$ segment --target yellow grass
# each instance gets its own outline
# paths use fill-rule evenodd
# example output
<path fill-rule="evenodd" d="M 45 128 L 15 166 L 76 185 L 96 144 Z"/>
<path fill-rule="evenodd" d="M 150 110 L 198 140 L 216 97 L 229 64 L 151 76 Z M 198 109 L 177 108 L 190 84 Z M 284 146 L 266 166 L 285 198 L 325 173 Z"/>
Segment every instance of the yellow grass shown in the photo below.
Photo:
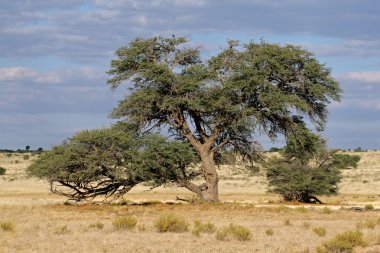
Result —
<path fill-rule="evenodd" d="M 380 208 L 379 196 L 380 192 L 380 152 L 363 152 L 358 154 L 362 157 L 358 169 L 344 171 L 344 179 L 341 185 L 341 194 L 334 197 L 321 197 L 326 205 L 302 205 L 295 203 L 281 203 L 279 196 L 267 193 L 266 182 L 263 172 L 258 175 L 247 175 L 235 174 L 231 171 L 221 173 L 220 196 L 223 204 L 212 205 L 202 204 L 197 205 L 183 204 L 119 205 L 96 205 L 68 206 L 63 204 L 64 198 L 49 193 L 49 186 L 46 182 L 26 178 L 23 170 L 34 157 L 24 161 L 22 155 L 9 157 L 0 152 L 0 166 L 7 169 L 7 174 L 0 177 L 0 223 L 12 223 L 13 231 L 0 231 L 0 253 L 25 252 L 136 252 L 258 252 L 315 252 L 316 247 L 340 233 L 349 230 L 361 229 L 368 246 L 364 248 L 357 248 L 355 252 L 380 252 L 380 212 L 376 209 Z M 247 227 L 252 234 L 251 240 L 241 241 L 234 239 L 223 241 L 217 240 L 214 233 L 201 233 L 199 237 L 192 233 L 196 219 L 203 223 L 210 222 L 218 229 L 231 224 Z M 158 188 L 148 192 L 144 186 L 138 186 L 125 196 L 127 200 L 138 202 L 157 200 L 163 202 L 175 202 L 176 196 L 192 198 L 192 194 L 185 190 L 177 188 Z M 153 223 L 161 216 L 171 214 L 185 217 L 191 225 L 188 232 L 180 233 L 158 233 Z M 136 228 L 131 231 L 114 229 L 113 221 L 123 216 L 134 216 L 138 221 Z M 364 206 L 372 203 L 375 210 L 356 212 L 348 209 L 352 206 Z M 312 230 L 317 227 L 323 227 L 327 233 L 321 237 Z M 94 226 L 100 223 L 104 226 Z M 371 226 L 366 225 L 370 220 Z M 15 163 L 16 158 L 20 163 Z"/>

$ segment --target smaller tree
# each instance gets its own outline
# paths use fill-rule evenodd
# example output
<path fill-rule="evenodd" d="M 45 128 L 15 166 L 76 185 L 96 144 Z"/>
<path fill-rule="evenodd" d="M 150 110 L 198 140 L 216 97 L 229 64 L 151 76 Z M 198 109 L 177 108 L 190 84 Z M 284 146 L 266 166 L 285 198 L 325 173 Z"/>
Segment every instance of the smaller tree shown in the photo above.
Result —
<path fill-rule="evenodd" d="M 81 132 L 49 151 L 43 152 L 34 163 L 27 168 L 27 173 L 50 182 L 52 193 L 63 195 L 75 200 L 93 199 L 98 196 L 108 196 L 121 197 L 136 185 L 142 182 L 151 182 L 153 187 L 170 183 L 175 183 L 181 186 L 197 175 L 188 170 L 189 166 L 199 158 L 188 144 L 176 141 L 170 141 L 166 138 L 155 134 L 140 135 L 134 126 L 120 123 L 110 128 L 86 131 Z"/>
<path fill-rule="evenodd" d="M 305 203 L 323 203 L 315 196 L 320 195 L 335 195 L 338 191 L 338 184 L 341 180 L 341 170 L 349 166 L 356 167 L 358 162 L 357 158 L 351 159 L 342 159 L 341 156 L 333 151 L 327 151 L 325 141 L 319 138 L 319 136 L 314 134 L 305 132 L 305 135 L 299 136 L 295 139 L 290 139 L 285 147 L 282 158 L 272 158 L 267 164 L 267 177 L 271 188 L 270 191 L 281 194 L 286 201 L 299 201 Z"/>
<path fill-rule="evenodd" d="M 26 151 L 29 151 L 30 150 L 30 146 L 28 144 L 25 148 Z"/>
<path fill-rule="evenodd" d="M 0 175 L 5 175 L 6 171 L 6 169 L 2 167 L 0 167 Z"/>

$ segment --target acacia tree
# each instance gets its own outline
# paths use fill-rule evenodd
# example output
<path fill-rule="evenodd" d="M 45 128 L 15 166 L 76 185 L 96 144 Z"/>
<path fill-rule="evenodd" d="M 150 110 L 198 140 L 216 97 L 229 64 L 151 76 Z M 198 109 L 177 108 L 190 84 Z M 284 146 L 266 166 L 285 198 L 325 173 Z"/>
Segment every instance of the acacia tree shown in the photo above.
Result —
<path fill-rule="evenodd" d="M 135 123 L 142 129 L 147 130 L 159 129 L 163 126 L 168 127 L 170 132 L 178 138 L 191 144 L 200 156 L 205 184 L 197 185 L 189 182 L 184 186 L 205 201 L 218 202 L 218 178 L 215 162 L 216 155 L 224 149 L 234 149 L 250 162 L 258 160 L 260 148 L 255 139 L 260 134 L 268 135 L 273 140 L 282 134 L 286 138 L 297 136 L 303 133 L 305 120 L 310 121 L 317 130 L 322 130 L 326 121 L 328 103 L 332 100 L 339 101 L 341 90 L 338 83 L 331 77 L 330 69 L 319 63 L 311 53 L 296 46 L 273 44 L 262 41 L 258 43 L 252 42 L 243 45 L 236 41 L 228 41 L 228 47 L 206 61 L 200 58 L 200 48 L 187 47 L 188 38 L 169 38 L 157 37 L 145 39 L 138 38 L 116 51 L 116 58 L 111 63 L 109 84 L 114 90 L 123 83 L 130 84 L 130 91 L 112 112 L 113 117 Z"/>
<path fill-rule="evenodd" d="M 118 124 L 110 128 L 90 130 L 83 131 L 50 150 L 43 153 L 27 168 L 27 173 L 31 176 L 35 176 L 50 182 L 52 192 L 77 200 L 93 199 L 98 196 L 112 197 L 118 197 L 122 196 L 138 184 L 144 182 L 150 182 L 153 187 L 171 183 L 181 185 L 198 175 L 187 168 L 198 161 L 198 157 L 189 144 L 177 141 L 170 141 L 165 137 L 153 134 L 140 135 L 132 125 Z"/>
<path fill-rule="evenodd" d="M 275 157 L 271 159 L 266 163 L 267 169 L 267 177 L 271 192 L 277 193 L 281 194 L 286 201 L 297 201 L 307 203 L 322 203 L 317 197 L 317 195 L 334 195 L 338 193 L 338 184 L 341 180 L 341 170 L 352 167 L 356 168 L 360 157 L 354 156 L 337 154 L 334 150 L 331 151 L 327 150 L 325 141 L 317 135 L 310 133 L 306 133 L 302 137 L 296 140 L 290 139 L 282 152 L 282 158 Z M 303 145 L 296 144 L 303 141 Z"/>

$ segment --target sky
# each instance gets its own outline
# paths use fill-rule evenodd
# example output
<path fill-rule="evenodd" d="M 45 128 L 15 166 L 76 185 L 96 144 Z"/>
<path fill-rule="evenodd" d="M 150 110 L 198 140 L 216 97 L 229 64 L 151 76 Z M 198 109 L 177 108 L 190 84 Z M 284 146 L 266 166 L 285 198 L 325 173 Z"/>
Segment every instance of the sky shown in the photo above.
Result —
<path fill-rule="evenodd" d="M 344 92 L 341 103 L 330 103 L 328 122 L 323 136 L 327 138 L 329 147 L 349 149 L 360 147 L 364 149 L 380 149 L 380 1 L 376 0 L 111 0 L 0 0 L 0 149 L 23 149 L 27 144 L 33 149 L 41 148 L 48 149 L 83 129 L 109 127 L 115 121 L 108 117 L 109 113 L 126 92 L 127 87 L 120 87 L 115 93 L 107 85 L 107 72 L 116 49 L 126 45 L 136 37 L 167 36 L 187 36 L 193 45 L 201 45 L 206 58 L 226 46 L 226 39 L 236 39 L 243 42 L 264 40 L 275 43 L 299 45 L 315 54 L 316 58 L 332 70 L 332 75 L 339 81 Z M 258 136 L 264 147 L 283 146 L 284 142 L 272 143 L 262 137 Z"/>

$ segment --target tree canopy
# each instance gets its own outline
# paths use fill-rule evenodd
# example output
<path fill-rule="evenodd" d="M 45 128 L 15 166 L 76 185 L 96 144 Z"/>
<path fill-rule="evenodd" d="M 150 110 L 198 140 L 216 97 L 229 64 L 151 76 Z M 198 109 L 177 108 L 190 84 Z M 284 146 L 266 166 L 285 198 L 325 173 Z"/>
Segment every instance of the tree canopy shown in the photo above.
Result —
<path fill-rule="evenodd" d="M 260 145 L 256 141 L 258 136 L 262 134 L 267 135 L 273 140 L 282 135 L 287 139 L 300 137 L 311 130 L 305 127 L 305 121 L 311 122 L 317 130 L 323 130 L 327 117 L 327 106 L 330 101 L 339 101 L 341 92 L 339 85 L 331 75 L 330 69 L 316 59 L 313 54 L 297 46 L 273 44 L 264 41 L 242 44 L 237 41 L 230 40 L 225 49 L 208 59 L 202 59 L 200 47 L 190 47 L 187 38 L 174 36 L 170 38 L 156 37 L 146 39 L 136 38 L 129 45 L 116 50 L 116 58 L 111 63 L 109 84 L 114 90 L 123 83 L 130 85 L 130 91 L 113 111 L 112 116 L 138 125 L 140 129 L 149 130 L 167 127 L 175 137 L 191 144 L 200 156 L 206 185 L 188 188 L 197 193 L 199 197 L 207 201 L 218 201 L 218 177 L 215 167 L 215 157 L 223 149 L 233 149 L 251 162 L 259 158 Z"/>
<path fill-rule="evenodd" d="M 110 128 L 83 131 L 50 150 L 43 153 L 37 159 L 27 170 L 28 174 L 47 180 L 51 183 L 51 190 L 55 193 L 63 195 L 76 200 L 90 199 L 102 195 L 106 197 L 112 196 L 117 197 L 121 196 L 141 182 L 150 182 L 153 187 L 165 184 L 172 183 L 182 186 L 198 174 L 187 168 L 198 161 L 198 157 L 189 144 L 177 141 L 170 141 L 166 138 L 155 134 L 139 134 L 136 128 L 130 125 L 118 124 Z"/>
<path fill-rule="evenodd" d="M 338 184 L 341 180 L 341 170 L 351 167 L 357 167 L 357 163 L 361 158 L 357 156 L 342 155 L 334 151 L 327 150 L 325 141 L 315 134 L 309 134 L 302 139 L 303 145 L 296 145 L 294 140 L 290 139 L 282 154 L 280 158 L 276 157 L 271 159 L 267 162 L 267 177 L 271 192 L 278 193 L 282 195 L 285 200 L 290 201 L 298 201 L 307 203 L 314 202 L 322 203 L 315 195 L 334 195 L 338 193 Z"/>

